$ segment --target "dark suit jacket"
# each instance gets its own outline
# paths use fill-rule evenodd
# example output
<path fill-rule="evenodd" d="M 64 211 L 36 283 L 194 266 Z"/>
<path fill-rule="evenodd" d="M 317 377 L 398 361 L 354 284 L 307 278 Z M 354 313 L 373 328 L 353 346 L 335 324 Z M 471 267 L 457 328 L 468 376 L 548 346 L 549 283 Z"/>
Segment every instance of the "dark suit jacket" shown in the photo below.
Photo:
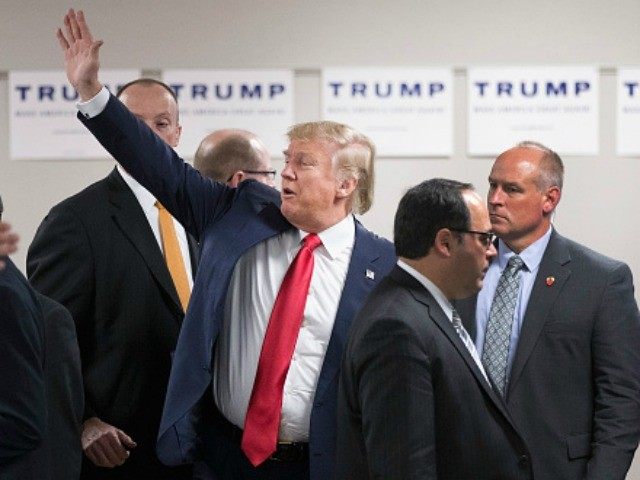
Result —
<path fill-rule="evenodd" d="M 171 353 L 175 346 L 183 315 L 177 294 L 156 239 L 137 200 L 115 168 L 110 175 L 54 207 L 41 224 L 29 249 L 27 263 L 30 280 L 36 289 L 66 306 L 72 315 L 76 326 L 81 355 L 85 396 L 84 419 L 94 416 L 121 429 L 131 436 L 138 444 L 124 465 L 113 470 L 114 479 L 119 477 L 119 472 L 162 467 L 153 452 L 171 364 Z M 93 469 L 87 459 L 83 468 Z"/>
<path fill-rule="evenodd" d="M 181 159 L 143 123 L 138 121 L 119 101 L 112 97 L 103 113 L 92 119 L 81 119 L 104 146 L 138 181 L 149 189 L 200 243 L 202 259 L 188 310 L 176 350 L 159 437 L 158 454 L 165 463 L 174 464 L 190 461 L 195 453 L 198 434 L 203 425 L 198 414 L 201 399 L 211 388 L 213 347 L 221 325 L 228 284 L 236 262 L 249 248 L 266 239 L 293 227 L 284 219 L 279 209 L 279 195 L 276 190 L 254 181 L 244 182 L 235 190 L 204 178 Z M 350 323 L 369 291 L 391 268 L 395 260 L 393 246 L 386 240 L 380 239 L 357 223 L 354 248 L 336 318 L 317 386 L 310 422 L 310 466 L 312 479 L 323 480 L 332 478 L 335 450 L 335 416 L 338 372 L 344 343 Z M 205 445 L 205 450 L 217 449 L 217 445 Z"/>
<path fill-rule="evenodd" d="M 527 447 L 505 410 L 503 404 L 484 378 L 450 321 L 430 293 L 416 279 L 397 266 L 374 290 L 355 320 L 346 346 L 339 391 L 338 418 L 337 479 L 346 480 L 370 479 L 432 480 L 512 480 L 533 478 Z"/>
<path fill-rule="evenodd" d="M 5 257 L 6 267 L 0 274 L 0 478 L 21 480 L 33 478 L 38 466 L 33 464 L 33 455 L 45 437 L 47 415 L 44 373 L 45 351 L 45 329 L 43 315 L 35 293 L 11 260 Z"/>
<path fill-rule="evenodd" d="M 524 436 L 532 454 L 535 478 L 539 480 L 601 479 L 608 480 L 623 479 L 630 465 L 640 434 L 640 318 L 634 297 L 632 275 L 627 266 L 590 250 L 561 236 L 554 231 L 544 254 L 529 300 L 509 381 L 506 400 L 508 410 Z M 470 333 L 475 336 L 475 297 L 459 304 L 458 309 Z"/>
<path fill-rule="evenodd" d="M 56 480 L 74 480 L 79 478 L 82 456 L 82 450 L 80 441 L 84 400 L 80 356 L 73 319 L 68 311 L 60 304 L 38 293 L 38 299 L 42 308 L 45 322 L 45 380 L 48 416 L 45 440 L 39 448 L 38 461 L 47 466 L 45 475 L 33 478 L 39 480 L 47 479 Z"/>

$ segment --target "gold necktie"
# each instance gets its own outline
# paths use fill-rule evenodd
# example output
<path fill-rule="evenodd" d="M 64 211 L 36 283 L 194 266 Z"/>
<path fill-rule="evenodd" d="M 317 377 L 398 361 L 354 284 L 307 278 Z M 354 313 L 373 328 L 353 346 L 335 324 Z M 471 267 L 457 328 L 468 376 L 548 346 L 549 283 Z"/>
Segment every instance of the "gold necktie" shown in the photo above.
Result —
<path fill-rule="evenodd" d="M 159 224 L 164 255 L 167 266 L 177 292 L 183 311 L 186 311 L 190 296 L 190 289 L 183 257 L 180 249 L 174 225 L 173 218 L 160 202 L 156 201 L 155 204 L 159 211 Z"/>

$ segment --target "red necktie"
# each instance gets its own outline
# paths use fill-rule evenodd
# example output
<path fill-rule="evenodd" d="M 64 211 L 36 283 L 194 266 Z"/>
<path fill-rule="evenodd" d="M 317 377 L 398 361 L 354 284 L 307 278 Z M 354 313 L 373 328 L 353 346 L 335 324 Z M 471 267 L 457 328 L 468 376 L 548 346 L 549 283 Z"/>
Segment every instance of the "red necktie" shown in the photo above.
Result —
<path fill-rule="evenodd" d="M 302 246 L 286 273 L 272 310 L 262 346 L 252 392 L 246 416 L 241 445 L 243 451 L 254 466 L 261 464 L 276 450 L 282 404 L 283 388 L 297 339 L 303 315 L 314 265 L 313 251 L 322 243 L 317 234 L 309 234 L 303 239 Z"/>

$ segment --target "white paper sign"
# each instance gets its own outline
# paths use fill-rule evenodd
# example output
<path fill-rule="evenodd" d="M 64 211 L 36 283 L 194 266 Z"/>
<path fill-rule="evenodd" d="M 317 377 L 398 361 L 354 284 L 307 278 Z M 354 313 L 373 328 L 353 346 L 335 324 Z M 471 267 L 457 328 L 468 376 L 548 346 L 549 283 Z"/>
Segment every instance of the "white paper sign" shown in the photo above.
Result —
<path fill-rule="evenodd" d="M 640 155 L 640 67 L 638 68 L 623 68 L 618 70 L 617 113 L 617 153 L 620 155 Z"/>
<path fill-rule="evenodd" d="M 262 139 L 273 157 L 282 157 L 282 151 L 287 145 L 285 133 L 293 122 L 293 75 L 291 70 L 165 70 L 162 78 L 177 93 L 182 127 L 181 139 L 177 150 L 181 156 L 191 158 L 202 140 L 206 135 L 217 129 L 236 128 L 252 131 Z"/>
<path fill-rule="evenodd" d="M 68 82 L 63 71 L 11 71 L 9 75 L 10 119 L 10 156 L 14 160 L 37 159 L 62 159 L 108 158 L 108 154 L 76 117 L 77 112 L 76 103 L 78 99 L 77 94 Z M 100 79 L 114 94 L 119 87 L 140 76 L 140 70 L 101 70 Z"/>
<path fill-rule="evenodd" d="M 468 69 L 468 154 L 474 156 L 494 156 L 522 140 L 531 140 L 541 142 L 561 154 L 578 155 L 597 155 L 599 149 L 598 114 L 599 76 L 597 67 L 551 67 L 537 66 L 515 67 L 474 68 Z"/>
<path fill-rule="evenodd" d="M 443 68 L 331 68 L 323 71 L 322 80 L 323 118 L 347 124 L 355 128 L 370 137 L 376 145 L 379 156 L 393 157 L 420 156 L 450 156 L 453 150 L 453 77 L 451 69 Z"/>

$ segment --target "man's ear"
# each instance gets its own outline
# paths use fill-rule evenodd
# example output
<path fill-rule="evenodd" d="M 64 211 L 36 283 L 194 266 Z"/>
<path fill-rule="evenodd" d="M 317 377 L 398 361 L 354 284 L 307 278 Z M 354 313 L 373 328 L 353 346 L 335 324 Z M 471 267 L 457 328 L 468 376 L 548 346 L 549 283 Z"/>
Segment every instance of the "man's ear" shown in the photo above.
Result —
<path fill-rule="evenodd" d="M 441 257 L 446 258 L 450 257 L 452 253 L 452 246 L 453 242 L 457 241 L 452 231 L 447 228 L 441 228 L 436 234 L 434 242 L 434 252 Z"/>
<path fill-rule="evenodd" d="M 352 177 L 342 180 L 338 180 L 338 186 L 336 194 L 336 198 L 347 198 L 351 197 L 356 188 L 358 184 L 358 180 Z"/>
<path fill-rule="evenodd" d="M 553 186 L 549 188 L 544 196 L 543 207 L 543 214 L 548 215 L 552 213 L 558 205 L 561 198 L 561 192 L 560 188 L 556 186 Z"/>
<path fill-rule="evenodd" d="M 242 170 L 238 170 L 232 175 L 230 179 L 227 183 L 227 185 L 233 188 L 236 188 L 240 182 L 241 183 L 245 178 L 245 174 Z"/>

